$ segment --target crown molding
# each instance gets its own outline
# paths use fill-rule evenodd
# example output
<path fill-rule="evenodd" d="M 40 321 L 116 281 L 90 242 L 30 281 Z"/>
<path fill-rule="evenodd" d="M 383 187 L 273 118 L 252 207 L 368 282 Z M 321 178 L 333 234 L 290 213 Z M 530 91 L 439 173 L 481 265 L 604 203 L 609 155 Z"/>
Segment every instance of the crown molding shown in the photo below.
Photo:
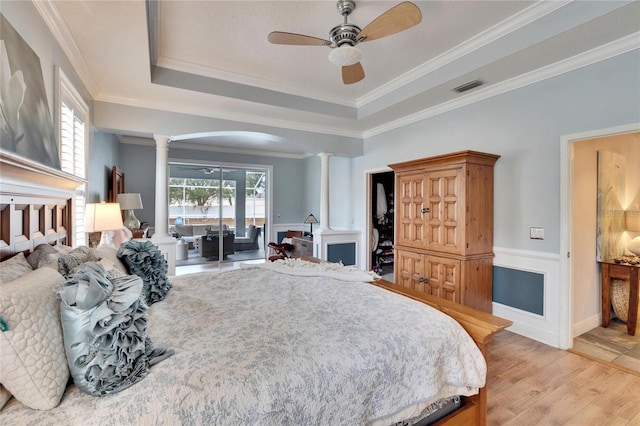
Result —
<path fill-rule="evenodd" d="M 563 0 L 561 1 L 542 1 L 535 3 L 527 8 L 469 39 L 429 61 L 371 91 L 367 94 L 357 99 L 356 104 L 358 108 L 385 96 L 416 80 L 452 63 L 457 60 L 507 35 L 532 23 L 541 18 L 554 12 L 575 0 Z"/>
<path fill-rule="evenodd" d="M 91 96 L 95 98 L 99 92 L 99 87 L 81 53 L 54 1 L 49 0 L 32 1 L 32 3 L 40 15 L 67 57 L 73 68 L 80 78 Z"/>
<path fill-rule="evenodd" d="M 590 65 L 640 48 L 640 31 L 617 40 L 555 63 L 490 86 L 476 91 L 468 95 L 441 104 L 390 122 L 363 132 L 363 137 L 368 138 L 459 108 L 511 91 Z"/>

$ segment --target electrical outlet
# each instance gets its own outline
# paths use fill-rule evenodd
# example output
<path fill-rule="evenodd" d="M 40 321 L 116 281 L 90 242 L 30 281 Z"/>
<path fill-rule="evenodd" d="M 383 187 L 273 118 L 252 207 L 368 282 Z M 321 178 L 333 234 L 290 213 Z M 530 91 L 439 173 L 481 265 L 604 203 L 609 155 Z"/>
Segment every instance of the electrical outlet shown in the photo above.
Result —
<path fill-rule="evenodd" d="M 538 239 L 543 240 L 544 238 L 544 228 L 540 227 L 530 227 L 530 239 Z"/>

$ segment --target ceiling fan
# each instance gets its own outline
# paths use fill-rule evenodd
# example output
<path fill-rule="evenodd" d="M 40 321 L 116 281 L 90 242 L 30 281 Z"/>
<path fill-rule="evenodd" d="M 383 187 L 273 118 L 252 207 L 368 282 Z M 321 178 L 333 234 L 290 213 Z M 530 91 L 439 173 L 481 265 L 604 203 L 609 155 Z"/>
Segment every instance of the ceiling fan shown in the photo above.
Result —
<path fill-rule="evenodd" d="M 342 66 L 342 77 L 344 84 L 352 84 L 364 79 L 364 71 L 360 61 L 362 54 L 355 46 L 361 42 L 374 40 L 397 33 L 412 27 L 421 22 L 422 16 L 420 9 L 413 3 L 406 1 L 395 6 L 383 13 L 362 29 L 357 26 L 347 22 L 347 18 L 355 8 L 355 2 L 351 0 L 337 0 L 337 12 L 344 17 L 344 22 L 332 28 L 329 34 L 330 40 L 294 33 L 274 31 L 268 35 L 268 41 L 274 44 L 297 45 L 326 46 L 332 49 L 329 55 L 329 59 L 332 63 Z"/>

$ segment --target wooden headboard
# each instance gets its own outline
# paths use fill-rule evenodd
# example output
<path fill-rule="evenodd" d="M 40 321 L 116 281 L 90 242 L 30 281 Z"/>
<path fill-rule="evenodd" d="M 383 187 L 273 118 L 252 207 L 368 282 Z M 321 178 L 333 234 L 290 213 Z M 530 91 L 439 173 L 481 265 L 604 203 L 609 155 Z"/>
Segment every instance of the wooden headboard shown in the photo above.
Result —
<path fill-rule="evenodd" d="M 70 244 L 73 227 L 73 213 L 72 198 L 75 191 L 84 181 L 81 179 L 63 172 L 34 162 L 6 151 L 0 151 L 0 258 L 5 258 L 19 252 L 30 251 L 39 244 Z"/>

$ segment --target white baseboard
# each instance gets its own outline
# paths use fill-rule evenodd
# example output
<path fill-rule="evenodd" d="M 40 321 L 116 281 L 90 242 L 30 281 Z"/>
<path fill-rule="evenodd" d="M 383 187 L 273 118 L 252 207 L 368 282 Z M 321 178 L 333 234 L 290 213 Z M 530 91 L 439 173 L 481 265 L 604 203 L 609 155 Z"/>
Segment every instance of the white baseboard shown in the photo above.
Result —
<path fill-rule="evenodd" d="M 493 305 L 493 315 L 511 320 L 514 323 L 507 330 L 523 336 L 557 348 L 559 339 L 557 332 L 553 328 L 549 329 L 546 319 L 544 317 L 494 302 Z"/>
<path fill-rule="evenodd" d="M 577 323 L 573 324 L 572 331 L 572 338 L 579 336 L 601 325 L 602 318 L 601 314 L 597 314 Z"/>

